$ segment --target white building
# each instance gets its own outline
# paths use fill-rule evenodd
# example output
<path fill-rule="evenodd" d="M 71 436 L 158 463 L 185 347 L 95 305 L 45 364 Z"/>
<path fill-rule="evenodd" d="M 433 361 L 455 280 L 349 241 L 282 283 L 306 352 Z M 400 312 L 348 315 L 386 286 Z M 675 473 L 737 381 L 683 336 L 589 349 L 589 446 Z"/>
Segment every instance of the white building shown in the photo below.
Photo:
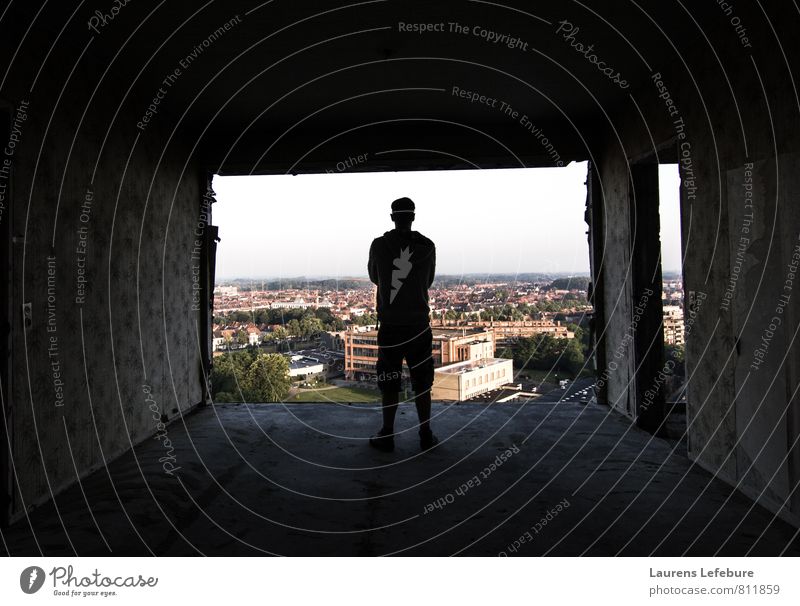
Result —
<path fill-rule="evenodd" d="M 296 354 L 290 356 L 289 365 L 289 376 L 293 378 L 296 377 L 305 377 L 312 375 L 320 374 L 324 372 L 324 363 L 314 358 Z"/>
<path fill-rule="evenodd" d="M 513 378 L 513 360 L 503 358 L 489 358 L 487 359 L 469 360 L 448 365 L 435 369 L 432 396 L 433 400 L 465 401 L 478 394 L 493 390 L 511 382 Z"/>
<path fill-rule="evenodd" d="M 328 299 L 320 300 L 319 296 L 317 296 L 314 302 L 306 302 L 302 297 L 296 297 L 294 301 L 273 301 L 269 307 L 273 309 L 307 309 L 311 307 L 322 308 L 328 308 L 332 307 L 332 303 Z"/>
<path fill-rule="evenodd" d="M 238 287 L 234 286 L 216 286 L 214 290 L 214 295 L 219 295 L 229 297 L 236 297 L 239 295 L 238 291 Z"/>
<path fill-rule="evenodd" d="M 260 344 L 262 340 L 262 332 L 258 328 L 254 327 L 247 328 L 248 340 L 248 345 L 252 346 L 256 346 Z"/>
<path fill-rule="evenodd" d="M 270 308 L 275 309 L 305 309 L 312 305 L 304 301 L 304 298 L 296 297 L 294 301 L 274 301 L 270 304 Z"/>
<path fill-rule="evenodd" d="M 685 341 L 685 335 L 683 311 L 680 306 L 663 306 L 663 313 L 664 342 L 669 345 L 683 345 Z"/>

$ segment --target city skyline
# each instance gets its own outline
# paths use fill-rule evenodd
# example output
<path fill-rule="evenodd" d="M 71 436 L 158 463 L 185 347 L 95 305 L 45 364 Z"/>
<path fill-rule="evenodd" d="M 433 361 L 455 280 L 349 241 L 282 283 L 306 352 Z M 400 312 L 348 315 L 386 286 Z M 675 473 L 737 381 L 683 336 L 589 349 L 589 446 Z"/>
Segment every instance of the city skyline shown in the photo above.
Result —
<path fill-rule="evenodd" d="M 437 171 L 414 172 L 214 177 L 214 187 L 218 203 L 213 206 L 213 222 L 220 227 L 216 274 L 218 279 L 365 278 L 367 253 L 372 239 L 393 228 L 389 216 L 391 200 L 405 195 L 416 201 L 417 213 L 413 228 L 431 238 L 437 245 L 437 274 L 450 276 L 539 274 L 589 275 L 588 247 L 584 220 L 586 163 L 574 163 L 562 168 Z M 679 219 L 677 213 L 677 181 L 671 186 L 671 166 L 662 166 L 660 173 L 662 189 L 662 244 L 665 272 L 680 271 Z"/>

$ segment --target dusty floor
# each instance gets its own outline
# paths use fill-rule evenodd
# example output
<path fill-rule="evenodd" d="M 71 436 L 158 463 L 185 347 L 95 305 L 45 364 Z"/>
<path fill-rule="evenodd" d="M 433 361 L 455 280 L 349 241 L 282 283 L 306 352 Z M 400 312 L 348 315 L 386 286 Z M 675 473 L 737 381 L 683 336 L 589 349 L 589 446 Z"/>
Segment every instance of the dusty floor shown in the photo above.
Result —
<path fill-rule="evenodd" d="M 485 404 L 434 405 L 434 426 L 443 444 L 424 455 L 418 451 L 413 404 L 401 409 L 397 450 L 391 455 L 370 450 L 364 438 L 380 425 L 380 410 L 370 405 L 305 404 L 225 405 L 201 409 L 167 427 L 178 469 L 172 476 L 164 472 L 162 441 L 151 439 L 58 496 L 55 503 L 43 506 L 3 532 L 3 549 L 12 555 L 238 555 L 261 554 L 306 555 L 497 555 L 502 552 L 512 555 L 712 555 L 800 555 L 796 530 L 672 451 L 673 445 L 642 432 L 603 406 L 536 401 L 525 404 Z"/>

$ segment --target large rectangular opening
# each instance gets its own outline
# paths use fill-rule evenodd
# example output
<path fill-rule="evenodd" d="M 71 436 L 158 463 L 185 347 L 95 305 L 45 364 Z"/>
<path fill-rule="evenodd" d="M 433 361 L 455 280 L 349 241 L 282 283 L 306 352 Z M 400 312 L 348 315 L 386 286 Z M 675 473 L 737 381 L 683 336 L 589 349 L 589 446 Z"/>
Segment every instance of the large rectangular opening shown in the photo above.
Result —
<path fill-rule="evenodd" d="M 565 168 L 423 172 L 334 174 L 256 177 L 214 177 L 217 202 L 213 211 L 219 234 L 214 301 L 212 396 L 215 402 L 264 401 L 309 402 L 376 402 L 381 398 L 375 383 L 377 351 L 374 285 L 367 279 L 367 256 L 372 239 L 393 228 L 388 210 L 392 199 L 407 195 L 416 201 L 417 211 L 413 228 L 435 241 L 437 249 L 436 279 L 430 290 L 431 322 L 434 333 L 433 357 L 437 368 L 433 399 L 448 401 L 491 401 L 538 397 L 568 385 L 576 377 L 592 377 L 584 358 L 588 349 L 588 254 L 583 219 L 586 165 L 574 163 Z M 468 361 L 470 368 L 447 368 Z M 411 389 L 404 375 L 403 391 Z"/>
<path fill-rule="evenodd" d="M 375 290 L 367 275 L 367 257 L 372 240 L 393 228 L 389 215 L 391 200 L 408 195 L 416 203 L 416 219 L 412 227 L 436 243 L 436 277 L 430 291 L 435 379 L 432 397 L 440 401 L 509 401 L 568 393 L 576 378 L 590 384 L 594 376 L 587 362 L 590 308 L 586 298 L 589 264 L 584 218 L 586 163 L 574 163 L 562 168 L 401 172 L 397 173 L 349 173 L 346 166 L 324 175 L 214 177 L 214 217 L 219 233 L 214 294 L 212 399 L 216 402 L 377 402 L 381 398 L 375 381 L 377 352 Z M 411 386 L 404 371 L 403 389 L 408 396 Z"/>

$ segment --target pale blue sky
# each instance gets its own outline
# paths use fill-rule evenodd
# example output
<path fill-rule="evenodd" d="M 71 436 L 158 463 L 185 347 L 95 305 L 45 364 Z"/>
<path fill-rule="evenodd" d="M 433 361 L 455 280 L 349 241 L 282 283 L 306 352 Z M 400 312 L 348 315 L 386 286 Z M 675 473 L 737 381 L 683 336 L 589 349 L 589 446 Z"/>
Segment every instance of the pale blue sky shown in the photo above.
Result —
<path fill-rule="evenodd" d="M 662 249 L 662 272 L 682 272 L 681 251 L 681 235 L 679 198 L 680 178 L 677 164 L 659 166 L 660 219 L 661 224 L 660 228 Z"/>
<path fill-rule="evenodd" d="M 391 200 L 407 195 L 416 202 L 417 218 L 413 227 L 433 240 L 437 247 L 437 274 L 550 272 L 588 273 L 588 250 L 584 217 L 586 163 L 574 163 L 562 168 L 299 175 L 232 177 L 214 177 L 218 203 L 213 206 L 213 222 L 221 228 L 217 265 L 217 279 L 309 276 L 365 276 L 367 256 L 372 239 L 393 227 L 389 218 Z M 665 243 L 665 270 L 680 268 L 678 245 L 665 235 L 675 230 L 675 221 L 663 216 L 670 200 L 662 200 L 662 239 Z M 669 182 L 669 171 L 662 171 L 662 183 Z M 673 205 L 677 210 L 677 183 Z"/>

